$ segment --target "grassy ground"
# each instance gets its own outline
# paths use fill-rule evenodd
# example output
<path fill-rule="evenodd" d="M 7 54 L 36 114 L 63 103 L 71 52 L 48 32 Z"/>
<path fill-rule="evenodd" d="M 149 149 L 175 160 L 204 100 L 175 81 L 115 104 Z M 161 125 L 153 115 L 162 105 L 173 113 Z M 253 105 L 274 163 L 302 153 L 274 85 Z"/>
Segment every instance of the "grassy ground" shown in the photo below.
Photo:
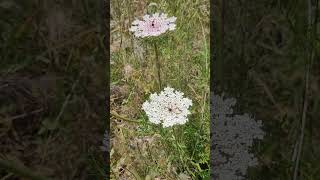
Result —
<path fill-rule="evenodd" d="M 14 160 L 13 169 L 23 166 L 29 168 L 28 173 L 33 172 L 57 179 L 99 179 L 96 163 L 100 162 L 99 158 L 102 154 L 99 149 L 106 124 L 105 120 L 106 72 L 104 48 L 102 41 L 104 34 L 102 24 L 102 7 L 100 3 L 85 0 L 81 1 L 32 1 L 1 1 L 0 6 L 0 29 L 1 34 L 0 43 L 0 146 L 1 160 Z M 13 179 L 22 179 L 21 173 L 13 173 L 0 166 L 0 178 Z"/>
<path fill-rule="evenodd" d="M 187 124 L 176 127 L 176 131 L 180 136 L 179 142 L 181 146 L 181 152 L 176 152 L 174 147 L 160 135 L 159 127 L 149 124 L 146 116 L 141 108 L 144 101 L 149 97 L 150 93 L 159 92 L 157 80 L 157 70 L 155 64 L 155 55 L 153 47 L 136 38 L 128 31 L 134 18 L 142 17 L 146 13 L 147 5 L 152 1 L 113 0 L 111 4 L 111 108 L 112 114 L 117 114 L 130 120 L 142 121 L 142 123 L 135 123 L 113 115 L 111 122 L 111 179 L 134 179 L 138 177 L 145 179 L 177 179 L 179 175 L 195 179 L 207 179 L 209 174 L 209 112 L 209 5 L 209 1 L 170 1 L 158 0 L 154 1 L 162 11 L 171 16 L 177 16 L 177 29 L 165 35 L 158 46 L 160 50 L 162 84 L 184 92 L 187 97 L 191 98 L 193 102 L 192 113 Z"/>
<path fill-rule="evenodd" d="M 260 160 L 261 166 L 254 171 L 249 172 L 249 179 L 293 179 L 297 174 L 301 179 L 310 180 L 319 179 L 319 127 L 319 60 L 319 43 L 318 16 L 319 6 L 316 1 L 310 1 L 312 9 L 308 7 L 309 1 L 263 1 L 225 1 L 224 6 L 221 1 L 216 1 L 213 6 L 213 16 L 212 23 L 215 35 L 213 35 L 214 43 L 213 64 L 216 68 L 212 70 L 213 89 L 218 93 L 225 92 L 229 96 L 237 98 L 240 109 L 253 114 L 257 119 L 261 119 L 265 125 L 265 129 L 268 134 L 262 144 L 256 148 Z M 302 142 L 301 151 L 298 146 Z M 300 135 L 304 134 L 302 141 Z"/>

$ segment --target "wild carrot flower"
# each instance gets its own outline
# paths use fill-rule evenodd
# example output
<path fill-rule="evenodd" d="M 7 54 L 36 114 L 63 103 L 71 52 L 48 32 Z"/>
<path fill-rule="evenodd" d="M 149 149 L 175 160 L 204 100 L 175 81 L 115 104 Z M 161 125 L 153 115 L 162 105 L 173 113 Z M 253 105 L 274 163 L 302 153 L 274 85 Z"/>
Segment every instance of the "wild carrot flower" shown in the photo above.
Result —
<path fill-rule="evenodd" d="M 155 14 L 143 16 L 143 20 L 137 20 L 133 21 L 132 25 L 129 31 L 133 32 L 136 37 L 142 37 L 142 38 L 150 36 L 158 36 L 166 32 L 166 31 L 170 31 L 175 30 L 176 24 L 175 25 L 176 17 L 167 17 L 167 14 L 163 13 L 155 13 Z"/>
<path fill-rule="evenodd" d="M 170 87 L 166 87 L 165 89 L 158 94 L 156 93 L 150 95 L 150 99 L 143 103 L 142 109 L 145 111 L 150 121 L 155 124 L 162 124 L 163 127 L 169 127 L 175 125 L 181 124 L 185 124 L 188 120 L 187 115 L 191 114 L 188 109 L 192 104 L 192 100 L 183 97 L 184 93 L 177 91 Z"/>
<path fill-rule="evenodd" d="M 248 114 L 237 115 L 233 112 L 233 108 L 236 104 L 236 99 L 232 98 L 224 98 L 224 96 L 215 95 L 212 91 L 211 100 L 212 104 L 211 105 L 211 129 L 212 133 L 211 142 L 212 147 L 211 156 L 211 161 L 214 171 L 212 171 L 212 177 L 217 180 L 239 180 L 246 179 L 245 177 L 247 170 L 250 166 L 254 166 L 258 165 L 258 160 L 251 151 L 251 147 L 253 146 L 255 140 L 262 140 L 265 134 L 265 133 L 262 129 L 262 121 L 256 121 Z"/>

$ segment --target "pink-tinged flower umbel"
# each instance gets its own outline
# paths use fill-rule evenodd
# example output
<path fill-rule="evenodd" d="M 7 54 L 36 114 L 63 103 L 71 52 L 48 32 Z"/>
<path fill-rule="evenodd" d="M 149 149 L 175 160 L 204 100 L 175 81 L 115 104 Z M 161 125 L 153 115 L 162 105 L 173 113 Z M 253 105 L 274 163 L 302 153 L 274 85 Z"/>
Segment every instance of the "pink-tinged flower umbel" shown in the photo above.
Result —
<path fill-rule="evenodd" d="M 155 13 L 155 14 L 143 16 L 143 20 L 137 20 L 133 21 L 132 25 L 129 31 L 133 32 L 136 37 L 141 37 L 141 38 L 153 36 L 158 36 L 168 31 L 170 31 L 175 30 L 176 26 L 175 21 L 176 21 L 176 17 L 167 17 L 167 14 L 163 13 Z"/>

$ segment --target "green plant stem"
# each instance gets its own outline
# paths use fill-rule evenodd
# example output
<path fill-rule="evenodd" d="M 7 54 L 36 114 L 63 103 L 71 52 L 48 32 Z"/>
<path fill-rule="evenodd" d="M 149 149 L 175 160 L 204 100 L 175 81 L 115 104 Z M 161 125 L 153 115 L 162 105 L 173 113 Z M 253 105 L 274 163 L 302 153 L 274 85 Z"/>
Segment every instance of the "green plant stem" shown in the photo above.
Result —
<path fill-rule="evenodd" d="M 295 162 L 293 178 L 293 180 L 297 180 L 299 178 L 298 176 L 299 168 L 301 157 L 303 146 L 304 139 L 305 129 L 307 118 L 308 102 L 309 104 L 308 98 L 310 83 L 311 66 L 313 62 L 314 56 L 314 46 L 312 42 L 313 36 L 312 31 L 313 25 L 312 18 L 314 13 L 313 10 L 312 0 L 307 0 L 308 8 L 308 32 L 307 37 L 309 45 L 307 50 L 308 52 L 308 58 L 306 62 L 305 80 L 304 91 L 304 96 L 301 119 L 301 126 L 300 133 L 297 156 Z"/>
<path fill-rule="evenodd" d="M 39 175 L 39 174 L 34 173 L 34 171 L 23 166 L 17 164 L 9 160 L 1 159 L 0 157 L 0 168 L 2 168 L 8 171 L 18 175 L 18 176 L 23 177 L 27 179 L 34 180 L 50 180 L 50 179 Z"/>
<path fill-rule="evenodd" d="M 124 168 L 133 175 L 134 175 L 135 179 L 138 180 L 143 180 L 143 179 L 139 174 L 134 168 L 128 169 L 129 168 Z"/>
<path fill-rule="evenodd" d="M 110 114 L 114 117 L 128 122 L 139 123 L 140 123 L 140 121 L 132 120 L 123 116 L 120 115 L 114 111 L 111 111 Z"/>
<path fill-rule="evenodd" d="M 183 166 L 188 172 L 188 173 L 193 175 L 193 174 L 187 166 L 184 159 L 183 160 L 182 154 L 184 154 L 181 150 L 180 145 L 179 147 L 179 143 L 176 137 L 177 137 L 177 132 L 176 128 L 173 128 L 173 130 L 174 134 L 173 132 L 174 141 L 176 144 L 176 145 L 179 155 L 180 160 L 183 165 Z"/>
<path fill-rule="evenodd" d="M 155 55 L 156 59 L 157 70 L 158 76 L 159 88 L 160 92 L 162 88 L 161 75 L 161 66 L 159 58 L 159 52 L 156 42 L 154 42 Z"/>

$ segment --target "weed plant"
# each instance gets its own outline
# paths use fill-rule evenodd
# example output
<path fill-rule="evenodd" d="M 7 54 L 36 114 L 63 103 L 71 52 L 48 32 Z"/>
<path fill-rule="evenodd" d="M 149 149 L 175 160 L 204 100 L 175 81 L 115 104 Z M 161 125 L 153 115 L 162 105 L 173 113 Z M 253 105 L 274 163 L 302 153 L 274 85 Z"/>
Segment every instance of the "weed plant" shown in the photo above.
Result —
<path fill-rule="evenodd" d="M 209 7 L 209 1 L 166 1 L 162 0 L 150 1 L 113 0 L 111 4 L 111 111 L 112 118 L 111 123 L 111 179 L 158 179 L 162 178 L 169 179 L 187 178 L 198 179 L 210 179 L 209 171 L 210 139 L 209 133 L 210 125 L 209 102 Z M 183 125 L 178 125 L 168 128 L 164 128 L 160 125 L 151 124 L 142 108 L 142 104 L 148 99 L 151 93 L 159 92 L 158 69 L 156 62 L 155 48 L 144 40 L 134 37 L 128 30 L 135 19 L 140 18 L 148 12 L 147 6 L 152 2 L 157 4 L 157 11 L 161 11 L 171 16 L 177 17 L 176 24 L 176 30 L 165 33 L 157 39 L 157 45 L 159 60 L 161 64 L 160 73 L 162 87 L 169 86 L 184 93 L 186 97 L 190 98 L 193 102 L 188 122 Z"/>

